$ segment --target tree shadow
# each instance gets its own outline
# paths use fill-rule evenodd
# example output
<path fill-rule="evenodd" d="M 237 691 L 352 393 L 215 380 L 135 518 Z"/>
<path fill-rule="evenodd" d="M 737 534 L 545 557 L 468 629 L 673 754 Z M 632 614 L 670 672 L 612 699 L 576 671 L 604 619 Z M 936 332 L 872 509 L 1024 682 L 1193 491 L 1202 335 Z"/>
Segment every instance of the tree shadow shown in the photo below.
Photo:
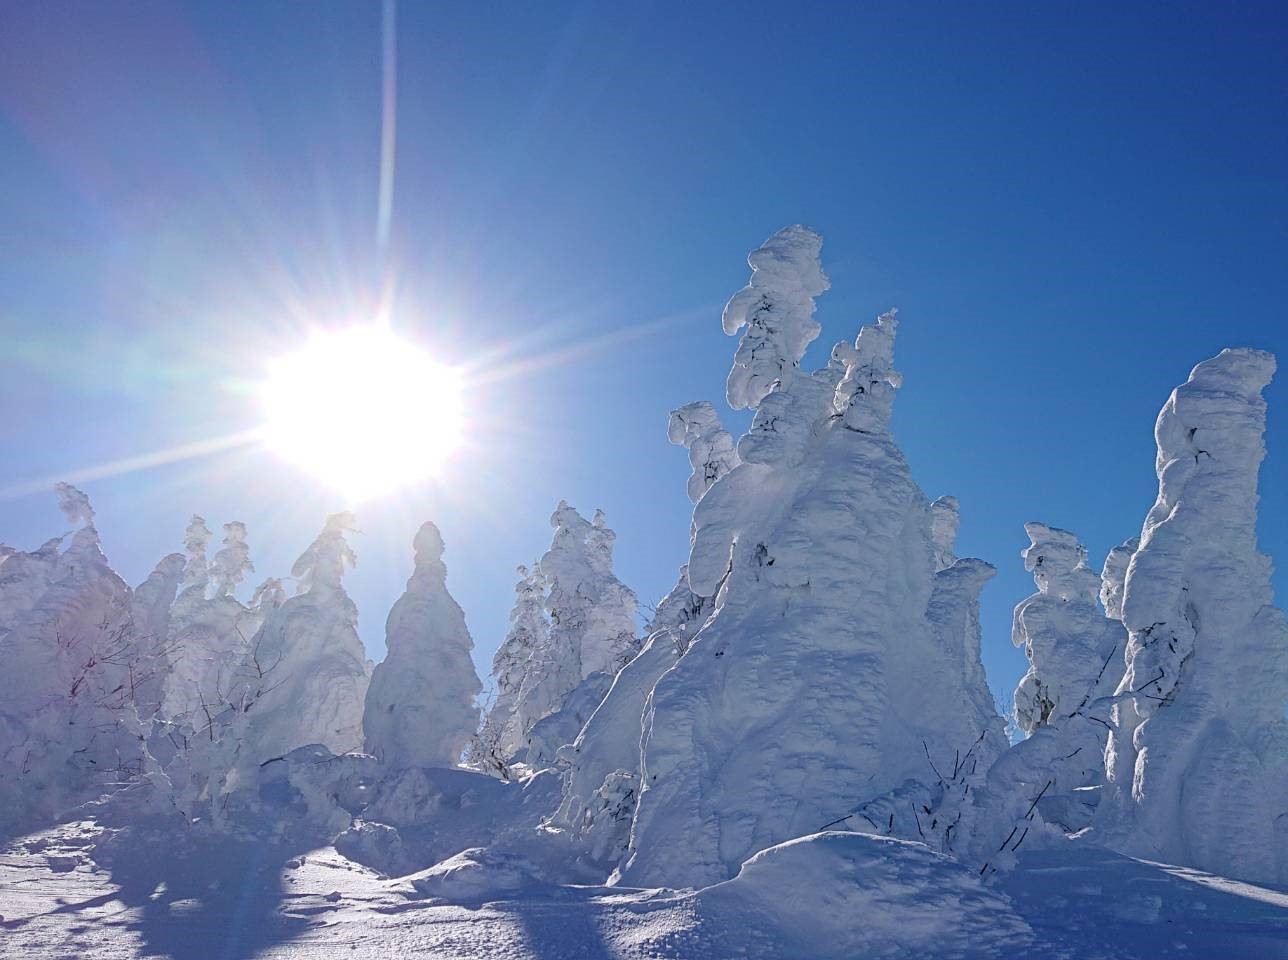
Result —
<path fill-rule="evenodd" d="M 282 879 L 286 866 L 314 845 L 224 839 L 194 841 L 163 837 L 143 839 L 125 835 L 99 860 L 119 889 L 114 897 L 138 911 L 138 918 L 127 925 L 142 937 L 145 955 L 170 957 L 179 960 L 232 960 L 256 955 L 264 949 L 290 941 L 310 927 L 312 920 L 285 914 L 280 908 L 289 896 Z"/>
<path fill-rule="evenodd" d="M 1071 844 L 1063 848 L 1036 850 L 1020 859 L 1020 866 L 998 884 L 1011 898 L 1017 911 L 1044 943 L 1077 943 L 1079 951 L 1091 954 L 1099 951 L 1128 960 L 1152 960 L 1163 957 L 1288 956 L 1288 890 L 1239 882 L 1189 869 L 1139 860 L 1084 844 Z"/>

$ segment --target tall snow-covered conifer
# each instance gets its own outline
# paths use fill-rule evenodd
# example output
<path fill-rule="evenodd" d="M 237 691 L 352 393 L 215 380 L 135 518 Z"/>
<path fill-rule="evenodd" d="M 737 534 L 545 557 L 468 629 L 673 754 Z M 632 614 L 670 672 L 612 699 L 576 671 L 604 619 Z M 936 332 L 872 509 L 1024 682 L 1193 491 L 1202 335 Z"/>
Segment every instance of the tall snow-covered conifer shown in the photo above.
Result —
<path fill-rule="evenodd" d="M 499 774 L 505 771 L 507 761 L 523 747 L 523 736 L 516 715 L 517 702 L 533 654 L 545 643 L 549 628 L 544 602 L 544 591 L 539 572 L 520 565 L 517 570 L 520 578 L 515 587 L 516 597 L 510 613 L 510 629 L 493 658 L 492 676 L 496 686 L 496 695 L 472 751 L 475 760 Z"/>
<path fill-rule="evenodd" d="M 0 674 L 0 827 L 15 824 L 33 816 L 50 817 L 95 797 L 109 785 L 144 778 L 148 760 L 134 698 L 153 667 L 137 643 L 130 606 L 130 589 L 110 567 L 103 553 L 88 497 L 69 483 L 55 486 L 60 506 L 70 522 L 80 525 L 60 554 L 55 539 L 30 555 L 15 552 L 4 561 L 4 609 L 0 609 L 0 660 L 6 667 Z"/>
<path fill-rule="evenodd" d="M 856 795 L 883 793 L 910 778 L 930 776 L 925 753 L 947 763 L 982 737 L 991 758 L 1003 745 L 1001 726 L 964 643 L 965 630 L 945 632 L 928 617 L 936 568 L 930 503 L 915 483 L 887 428 L 894 394 L 902 379 L 892 365 L 896 319 L 890 313 L 835 349 L 828 365 L 813 375 L 798 372 L 799 358 L 817 331 L 811 297 L 828 286 L 817 259 L 822 240 L 804 227 L 782 230 L 750 257 L 753 280 L 726 308 L 726 331 L 735 332 L 753 316 L 728 382 L 730 405 L 757 409 L 751 428 L 737 446 L 742 462 L 714 484 L 697 505 L 688 575 L 694 594 L 715 597 L 715 609 L 684 655 L 656 682 L 645 721 L 640 796 L 623 883 L 697 886 L 729 878 L 753 852 L 816 830 L 851 808 Z"/>
<path fill-rule="evenodd" d="M 435 524 L 426 522 L 414 537 L 414 569 L 406 590 L 390 611 L 386 628 L 388 656 L 374 670 L 365 701 L 363 722 L 366 750 L 391 769 L 432 766 L 455 767 L 478 725 L 479 715 L 475 700 L 482 687 L 470 656 L 473 644 L 461 610 L 447 590 L 442 538 Z"/>
<path fill-rule="evenodd" d="M 681 567 L 679 581 L 658 606 L 640 653 L 615 676 L 612 686 L 571 745 L 560 752 L 568 763 L 561 805 L 552 822 L 574 834 L 585 853 L 608 874 L 617 866 L 626 852 L 630 826 L 639 794 L 640 743 L 647 700 L 659 677 L 677 661 L 711 610 L 711 599 L 694 594 L 688 584 L 687 567 Z M 672 443 L 687 447 L 693 472 L 687 484 L 688 495 L 696 505 L 713 485 L 738 464 L 738 453 L 710 403 L 703 401 L 684 406 L 669 414 L 668 437 Z"/>
<path fill-rule="evenodd" d="M 343 572 L 356 561 L 344 535 L 354 527 L 354 516 L 346 512 L 329 517 L 322 532 L 293 566 L 293 573 L 300 581 L 300 592 L 272 611 L 252 640 L 242 675 L 255 687 L 256 704 L 251 714 L 246 744 L 238 763 L 256 765 L 305 745 L 320 744 L 337 754 L 361 748 L 363 703 L 368 684 L 364 649 L 356 631 L 357 609 L 342 586 Z"/>
<path fill-rule="evenodd" d="M 590 522 L 566 502 L 561 502 L 550 519 L 555 531 L 551 546 L 539 563 L 540 576 L 547 587 L 546 605 L 551 627 L 531 655 L 515 705 L 515 726 L 529 748 L 529 763 L 553 760 L 554 750 L 573 739 L 606 690 L 614 674 L 639 651 L 633 619 L 638 604 L 634 594 L 612 575 L 612 546 L 615 535 L 606 525 L 601 511 Z M 556 715 L 535 738 L 532 733 L 537 724 Z"/>
<path fill-rule="evenodd" d="M 1127 567 L 1121 602 L 1123 622 L 1130 632 L 1114 733 L 1107 759 L 1112 786 L 1099 821 L 1103 836 L 1130 853 L 1256 881 L 1288 881 L 1288 729 L 1283 716 L 1288 694 L 1288 624 L 1273 602 L 1269 560 L 1256 549 L 1258 469 L 1263 458 L 1266 405 L 1261 394 L 1276 370 L 1273 356 L 1253 349 L 1229 349 L 1197 365 L 1164 406 L 1156 423 L 1158 498 L 1145 520 L 1139 544 Z"/>

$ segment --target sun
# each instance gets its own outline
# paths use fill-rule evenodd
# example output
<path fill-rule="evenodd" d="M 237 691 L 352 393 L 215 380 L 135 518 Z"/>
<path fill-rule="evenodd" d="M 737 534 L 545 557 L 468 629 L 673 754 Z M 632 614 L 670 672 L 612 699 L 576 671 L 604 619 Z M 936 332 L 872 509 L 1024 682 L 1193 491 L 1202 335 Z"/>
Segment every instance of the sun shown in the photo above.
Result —
<path fill-rule="evenodd" d="M 314 334 L 302 348 L 272 363 L 259 392 L 265 420 L 263 434 L 266 445 L 278 456 L 306 472 L 353 502 L 365 501 L 436 475 L 460 442 L 463 430 L 461 378 L 457 371 L 435 360 L 426 350 L 381 326 L 353 326 Z"/>

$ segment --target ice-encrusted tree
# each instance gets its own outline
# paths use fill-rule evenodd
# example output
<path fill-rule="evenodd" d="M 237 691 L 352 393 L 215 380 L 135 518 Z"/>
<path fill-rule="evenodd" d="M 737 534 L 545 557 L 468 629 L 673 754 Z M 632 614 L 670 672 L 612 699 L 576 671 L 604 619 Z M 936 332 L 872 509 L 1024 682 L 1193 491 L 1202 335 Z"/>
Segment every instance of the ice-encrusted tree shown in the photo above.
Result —
<path fill-rule="evenodd" d="M 1026 570 L 1032 573 L 1038 592 L 1021 602 L 1014 611 L 1012 642 L 1023 650 L 1031 665 L 1015 690 L 1015 721 L 1027 736 L 1041 727 L 1068 720 L 1093 701 L 1113 693 L 1121 677 L 1126 636 L 1119 622 L 1105 617 L 1095 603 L 1102 585 L 1102 577 L 1088 567 L 1086 550 L 1072 533 L 1032 521 L 1024 525 L 1031 542 L 1022 553 Z M 1095 737 L 1102 747 L 1084 752 L 1097 754 L 1097 759 L 1083 758 L 1090 767 L 1102 766 L 1104 726 Z"/>
<path fill-rule="evenodd" d="M 184 545 L 187 557 L 182 586 L 184 592 L 194 587 L 200 587 L 203 592 L 209 579 L 209 563 L 207 557 L 207 550 L 212 534 L 201 516 L 194 514 L 185 532 Z"/>
<path fill-rule="evenodd" d="M 588 857 L 609 874 L 626 853 L 630 827 L 639 794 L 640 743 L 647 700 L 659 677 L 680 657 L 712 608 L 711 598 L 696 595 L 688 585 L 687 567 L 681 567 L 678 583 L 659 604 L 645 632 L 647 638 L 639 654 L 617 673 L 612 685 L 574 741 L 559 753 L 567 763 L 562 801 L 551 823 L 570 832 Z M 740 462 L 731 439 L 710 403 L 703 401 L 684 406 L 669 414 L 668 439 L 687 448 L 693 472 L 686 487 L 689 498 L 696 504 L 716 482 Z"/>
<path fill-rule="evenodd" d="M 154 667 L 136 639 L 130 606 L 131 590 L 110 567 L 103 553 L 88 497 L 69 483 L 56 486 L 60 506 L 70 522 L 78 525 L 65 549 L 58 551 L 59 538 L 30 554 L 15 552 L 4 561 L 4 589 L 0 597 L 0 659 L 6 666 L 0 677 L 0 825 L 9 826 L 33 818 L 48 818 L 95 797 L 111 785 L 143 779 L 150 769 L 135 699 Z"/>
<path fill-rule="evenodd" d="M 292 574 L 299 579 L 301 591 L 271 612 L 251 642 L 241 674 L 256 698 L 239 763 L 255 766 L 305 745 L 320 744 L 336 754 L 361 748 L 363 703 L 368 684 L 364 649 L 356 631 L 357 609 L 341 584 L 345 570 L 356 561 L 345 537 L 356 521 L 350 512 L 330 515 L 322 532 L 293 566 Z"/>
<path fill-rule="evenodd" d="M 1258 471 L 1263 458 L 1266 405 L 1261 393 L 1276 370 L 1274 356 L 1254 349 L 1228 349 L 1198 365 L 1162 408 L 1155 427 L 1159 492 L 1128 565 L 1121 597 L 1122 620 L 1130 633 L 1107 764 L 1112 784 L 1098 822 L 1103 838 L 1129 853 L 1255 881 L 1281 882 L 1288 879 L 1288 731 L 1283 714 L 1288 695 L 1288 625 L 1273 601 L 1269 560 L 1257 550 Z"/>
<path fill-rule="evenodd" d="M 614 674 L 639 651 L 633 622 L 638 600 L 612 573 L 612 545 L 615 536 L 598 510 L 591 522 L 562 500 L 550 519 L 555 531 L 550 548 L 539 561 L 540 575 L 548 590 L 544 601 L 551 626 L 532 654 L 515 704 L 515 727 L 528 749 L 527 760 L 530 764 L 550 762 L 557 747 L 571 741 L 605 692 Z M 547 723 L 534 737 L 533 730 L 543 721 Z"/>
<path fill-rule="evenodd" d="M 210 566 L 210 572 L 212 580 L 211 587 L 216 596 L 231 595 L 249 572 L 253 572 L 254 568 L 249 558 L 249 547 L 247 541 L 247 530 L 245 524 L 238 520 L 223 524 L 225 535 L 222 548 L 217 552 Z"/>
<path fill-rule="evenodd" d="M 670 442 L 687 448 L 692 472 L 687 484 L 687 491 L 691 501 L 697 503 L 711 486 L 739 462 L 733 439 L 720 422 L 718 415 L 709 401 L 697 401 L 678 408 L 669 414 L 667 431 Z"/>
<path fill-rule="evenodd" d="M 133 590 L 131 601 L 131 617 L 136 641 L 147 653 L 149 668 L 146 678 L 141 681 L 136 698 L 137 706 L 141 719 L 149 719 L 157 714 L 163 702 L 166 678 L 171 674 L 173 650 L 171 646 L 170 629 L 171 610 L 184 574 L 186 560 L 183 554 L 174 553 L 162 558 L 147 578 Z"/>
<path fill-rule="evenodd" d="M 1031 543 L 1022 553 L 1026 570 L 1032 574 L 1038 591 L 1015 607 L 1012 642 L 1023 648 L 1031 665 L 1014 694 L 1016 724 L 1027 738 L 978 770 L 976 779 L 946 777 L 942 796 L 949 801 L 948 808 L 931 805 L 938 823 L 954 823 L 956 833 L 944 851 L 978 859 L 982 873 L 1008 868 L 1022 843 L 1034 847 L 1046 839 L 1059 839 L 1088 825 L 1099 794 L 1091 788 L 1103 785 L 1108 710 L 1105 704 L 1120 679 L 1126 634 L 1119 622 L 1103 615 L 1095 603 L 1102 579 L 1086 565 L 1086 551 L 1072 533 L 1032 521 L 1024 526 Z"/>
<path fill-rule="evenodd" d="M 471 658 L 473 643 L 461 610 L 447 590 L 442 537 L 433 522 L 425 522 L 414 537 L 414 569 L 404 593 L 390 611 L 386 624 L 387 658 L 374 668 L 362 718 L 366 750 L 389 769 L 456 766 L 478 725 L 479 713 L 475 700 L 482 688 Z"/>
<path fill-rule="evenodd" d="M 1122 621 L 1122 601 L 1127 571 L 1132 556 L 1139 547 L 1139 538 L 1133 537 L 1112 549 L 1107 556 L 1101 574 L 1100 599 L 1107 617 Z"/>
<path fill-rule="evenodd" d="M 725 333 L 732 336 L 745 326 L 727 383 L 727 398 L 732 409 L 754 409 L 775 386 L 793 376 L 808 345 L 817 337 L 821 329 L 814 317 L 814 298 L 829 288 L 829 282 L 820 264 L 821 236 L 806 227 L 796 225 L 780 230 L 747 257 L 753 272 L 748 285 L 733 296 L 725 307 L 722 320 Z"/>
<path fill-rule="evenodd" d="M 516 597 L 510 613 L 510 629 L 493 657 L 492 674 L 496 695 L 477 738 L 471 749 L 471 758 L 486 769 L 503 777 L 507 776 L 507 761 L 523 747 L 523 740 L 515 712 L 518 699 L 531 657 L 545 642 L 549 627 L 545 606 L 544 590 L 539 571 L 520 565 L 517 569 L 520 578 L 515 587 Z"/>
<path fill-rule="evenodd" d="M 799 297 L 783 316 L 793 334 L 768 337 L 739 354 L 730 378 L 730 403 L 757 408 L 751 427 L 737 447 L 742 462 L 712 486 L 695 508 L 695 533 L 688 574 L 694 594 L 714 597 L 714 611 L 685 653 L 655 684 L 644 724 L 640 797 L 622 881 L 634 885 L 701 885 L 730 878 L 748 856 L 770 845 L 819 830 L 866 796 L 880 796 L 911 778 L 930 778 L 927 756 L 948 766 L 976 742 L 988 762 L 1004 745 L 1002 726 L 965 643 L 966 615 L 952 627 L 932 621 L 929 609 L 937 575 L 931 509 L 888 430 L 892 401 L 901 379 L 892 362 L 896 317 L 889 313 L 834 350 L 829 364 L 812 375 L 798 372 L 796 362 L 817 329 L 809 296 L 827 287 L 817 256 L 821 240 L 803 228 L 788 228 L 752 256 L 753 284 L 730 304 L 735 321 L 767 278 Z M 787 343 L 789 362 L 758 363 L 767 345 Z M 966 613 L 979 577 L 974 574 L 958 590 Z"/>
<path fill-rule="evenodd" d="M 211 534 L 202 516 L 194 515 L 185 531 L 184 541 L 187 557 L 181 588 L 169 613 L 167 648 L 171 662 L 166 676 L 160 715 L 177 726 L 177 734 L 182 737 L 208 726 L 211 714 L 220 712 L 220 704 L 235 697 L 233 689 L 247 657 L 250 640 L 263 621 L 260 615 L 237 600 L 232 591 L 251 567 L 244 523 L 234 521 L 224 525 L 225 543 L 213 562 L 207 560 L 207 549 Z"/>

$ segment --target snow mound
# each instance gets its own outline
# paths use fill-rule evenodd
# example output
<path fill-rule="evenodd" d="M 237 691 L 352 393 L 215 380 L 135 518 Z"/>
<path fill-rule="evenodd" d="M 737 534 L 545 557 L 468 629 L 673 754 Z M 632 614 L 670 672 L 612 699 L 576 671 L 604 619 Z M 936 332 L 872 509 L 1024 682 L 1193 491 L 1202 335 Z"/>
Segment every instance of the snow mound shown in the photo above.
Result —
<path fill-rule="evenodd" d="M 775 943 L 778 956 L 811 958 L 1009 956 L 1032 941 L 1032 931 L 1005 896 L 986 889 L 971 870 L 921 844 L 856 833 L 825 832 L 803 837 L 763 850 L 745 862 L 735 878 L 700 891 L 696 896 L 706 933 L 725 937 L 722 955 L 758 954 L 752 945 L 767 939 Z"/>
<path fill-rule="evenodd" d="M 461 903 L 478 903 L 490 899 L 501 899 L 540 884 L 535 875 L 535 868 L 528 860 L 515 854 L 501 853 L 484 848 L 470 848 L 409 878 L 414 889 L 423 896 Z"/>

